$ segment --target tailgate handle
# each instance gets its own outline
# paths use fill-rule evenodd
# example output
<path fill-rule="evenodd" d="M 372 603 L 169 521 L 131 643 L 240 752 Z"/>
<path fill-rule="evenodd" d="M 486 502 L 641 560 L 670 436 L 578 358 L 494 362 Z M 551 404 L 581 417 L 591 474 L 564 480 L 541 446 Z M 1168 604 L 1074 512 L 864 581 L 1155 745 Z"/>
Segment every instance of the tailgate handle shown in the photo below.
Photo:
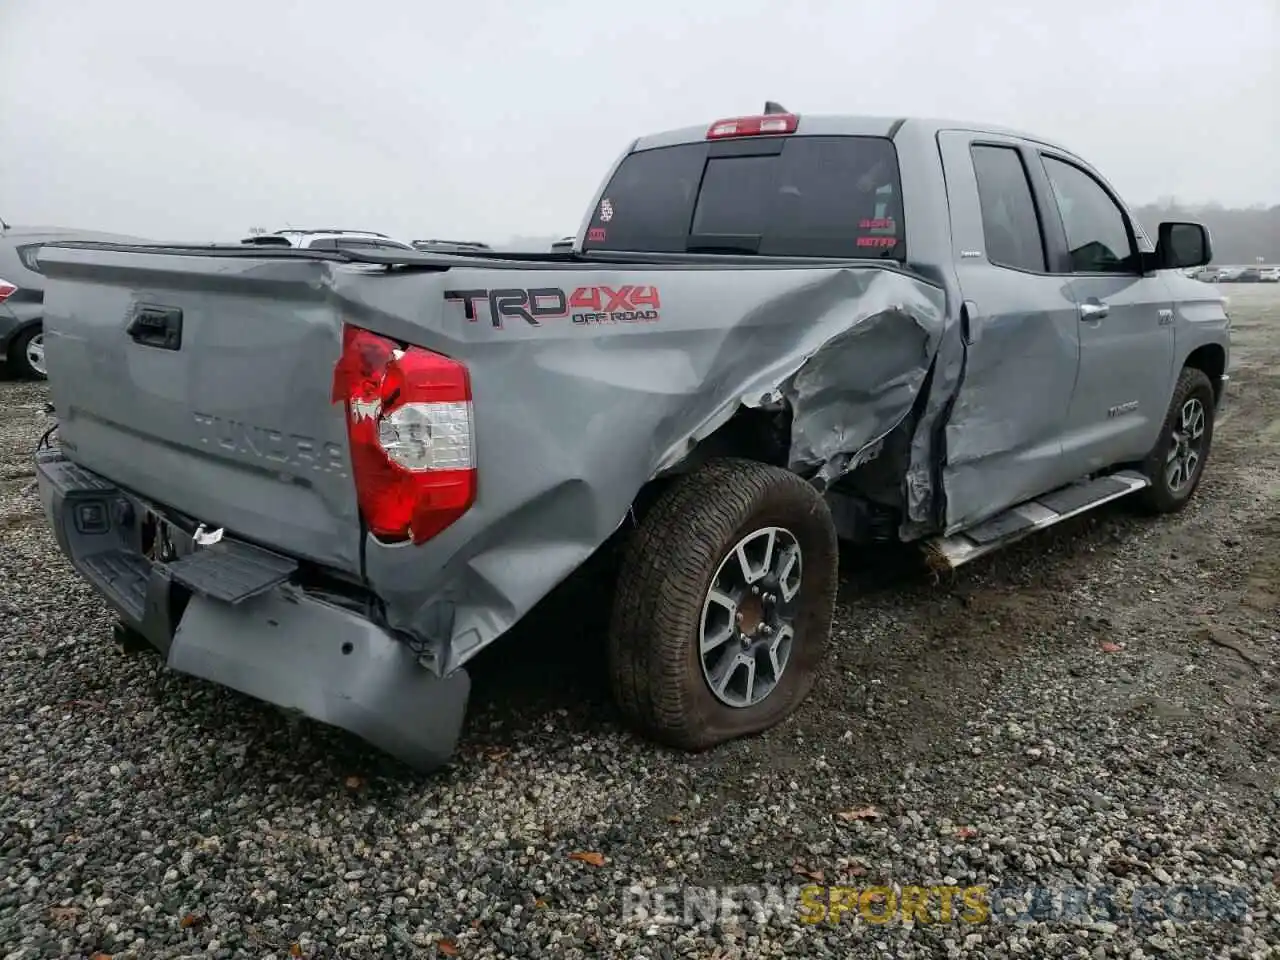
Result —
<path fill-rule="evenodd" d="M 181 346 L 182 332 L 182 309 L 158 306 L 139 306 L 134 317 L 127 328 L 127 332 L 133 341 L 142 345 L 168 350 L 179 350 Z"/>

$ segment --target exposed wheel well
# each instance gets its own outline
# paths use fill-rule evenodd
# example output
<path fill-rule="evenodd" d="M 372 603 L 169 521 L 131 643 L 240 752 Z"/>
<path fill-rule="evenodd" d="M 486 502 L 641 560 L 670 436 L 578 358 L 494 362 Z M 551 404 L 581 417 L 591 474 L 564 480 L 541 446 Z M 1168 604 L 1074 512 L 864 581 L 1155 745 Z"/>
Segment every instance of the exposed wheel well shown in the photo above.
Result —
<path fill-rule="evenodd" d="M 1223 388 L 1222 377 L 1225 372 L 1226 356 L 1224 348 L 1217 344 L 1206 344 L 1194 350 L 1186 359 L 1183 366 L 1197 369 L 1206 374 L 1212 384 L 1215 395 L 1215 400 L 1220 400 L 1220 393 Z"/>
<path fill-rule="evenodd" d="M 699 442 L 673 470 L 646 483 L 635 498 L 633 511 L 638 521 L 675 477 L 693 471 L 710 459 L 732 457 L 752 460 L 773 466 L 786 467 L 790 442 L 791 408 L 771 409 L 742 407 L 726 422 Z"/>

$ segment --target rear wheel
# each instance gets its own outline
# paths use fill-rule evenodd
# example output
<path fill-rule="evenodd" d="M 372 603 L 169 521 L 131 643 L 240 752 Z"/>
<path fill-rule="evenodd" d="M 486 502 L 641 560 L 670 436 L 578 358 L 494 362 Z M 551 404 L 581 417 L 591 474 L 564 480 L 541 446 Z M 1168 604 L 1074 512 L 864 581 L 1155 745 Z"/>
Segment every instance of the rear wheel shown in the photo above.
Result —
<path fill-rule="evenodd" d="M 620 571 L 610 630 L 610 667 L 615 698 L 622 712 L 640 731 L 662 743 L 697 751 L 772 727 L 795 710 L 811 689 L 827 645 L 836 590 L 838 557 L 835 530 L 824 498 L 809 484 L 789 471 L 746 460 L 715 460 L 676 482 L 652 507 L 628 547 Z"/>
<path fill-rule="evenodd" d="M 45 364 L 44 337 L 42 327 L 37 324 L 22 331 L 16 336 L 9 351 L 10 363 L 15 374 L 26 378 L 43 380 L 47 378 L 47 370 Z"/>
<path fill-rule="evenodd" d="M 1155 447 L 1143 465 L 1143 472 L 1152 484 L 1134 496 L 1141 508 L 1153 513 L 1169 513 L 1179 511 L 1189 501 L 1200 481 L 1211 447 L 1214 425 L 1215 399 L 1212 385 L 1206 374 L 1196 368 L 1183 368 L 1178 379 L 1159 439 Z"/>

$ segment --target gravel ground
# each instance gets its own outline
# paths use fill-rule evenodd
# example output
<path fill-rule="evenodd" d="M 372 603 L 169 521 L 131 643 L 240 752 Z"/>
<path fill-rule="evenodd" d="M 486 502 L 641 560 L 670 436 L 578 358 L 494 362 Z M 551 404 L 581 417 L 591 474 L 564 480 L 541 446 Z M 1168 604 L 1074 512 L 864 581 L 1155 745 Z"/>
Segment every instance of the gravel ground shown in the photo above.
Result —
<path fill-rule="evenodd" d="M 1231 287 L 1236 342 L 1231 399 L 1199 497 L 1177 518 L 1137 519 L 1118 504 L 937 581 L 911 563 L 846 556 L 835 652 L 822 683 L 800 715 L 770 734 L 692 758 L 641 744 L 621 729 L 605 695 L 597 634 L 535 619 L 478 666 L 472 715 L 459 761 L 431 778 L 410 773 L 340 733 L 291 719 L 243 696 L 161 670 L 156 658 L 114 650 L 105 606 L 72 574 L 46 531 L 30 488 L 30 451 L 44 425 L 42 387 L 0 382 L 0 959 L 47 957 L 717 957 L 1274 957 L 1280 940 L 1280 638 L 1280 289 Z M 661 911 L 652 891 L 673 885 L 775 888 L 774 906 L 796 907 L 795 885 L 985 886 L 992 916 L 891 922 L 804 923 L 784 910 L 685 912 L 671 890 Z M 1020 911 L 1015 892 L 1113 890 L 1117 912 Z M 1155 900 L 1196 886 L 1230 894 L 1215 915 Z"/>

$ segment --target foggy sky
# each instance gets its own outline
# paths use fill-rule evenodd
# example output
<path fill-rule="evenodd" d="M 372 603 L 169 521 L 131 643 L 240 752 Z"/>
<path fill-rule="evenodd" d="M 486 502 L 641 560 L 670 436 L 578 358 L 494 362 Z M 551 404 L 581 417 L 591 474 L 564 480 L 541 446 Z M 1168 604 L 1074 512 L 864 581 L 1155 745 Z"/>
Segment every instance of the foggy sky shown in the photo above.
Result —
<path fill-rule="evenodd" d="M 322 226 L 380 230 L 407 239 L 434 237 L 502 241 L 513 234 L 560 235 L 575 232 L 598 181 L 619 152 L 637 135 L 760 110 L 767 98 L 798 112 L 937 116 L 1010 125 L 1062 141 L 1094 163 L 1134 205 L 1165 195 L 1237 205 L 1280 202 L 1280 0 L 1079 0 L 1067 5 L 1021 0 L 796 0 L 681 0 L 677 2 L 352 0 L 0 0 L 0 216 L 12 224 L 54 224 L 182 240 L 239 238 L 249 227 Z"/>

